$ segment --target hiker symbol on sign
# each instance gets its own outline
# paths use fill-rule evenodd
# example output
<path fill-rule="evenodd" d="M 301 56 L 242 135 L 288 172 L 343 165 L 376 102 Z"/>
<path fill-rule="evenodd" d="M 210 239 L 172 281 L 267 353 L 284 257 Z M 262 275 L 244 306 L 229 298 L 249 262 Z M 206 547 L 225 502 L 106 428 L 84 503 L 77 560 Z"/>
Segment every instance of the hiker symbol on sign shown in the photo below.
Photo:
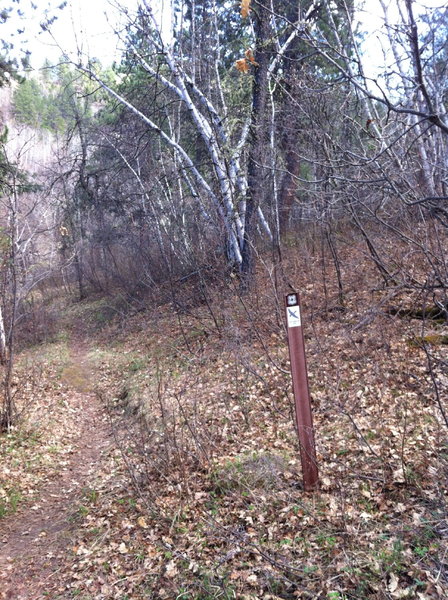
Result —
<path fill-rule="evenodd" d="M 301 319 L 300 308 L 299 306 L 295 306 L 293 307 L 287 307 L 287 318 L 288 326 L 289 328 L 294 327 L 300 327 L 301 325 Z"/>

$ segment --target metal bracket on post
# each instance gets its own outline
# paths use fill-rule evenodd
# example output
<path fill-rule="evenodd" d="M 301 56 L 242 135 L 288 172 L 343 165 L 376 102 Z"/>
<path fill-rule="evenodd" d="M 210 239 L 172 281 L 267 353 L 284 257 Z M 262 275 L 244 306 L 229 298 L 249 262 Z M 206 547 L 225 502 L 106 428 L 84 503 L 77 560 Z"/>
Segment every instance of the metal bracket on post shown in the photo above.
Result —
<path fill-rule="evenodd" d="M 286 310 L 289 351 L 295 403 L 296 421 L 299 440 L 303 478 L 304 491 L 310 491 L 318 487 L 318 473 L 315 448 L 314 434 L 308 380 L 300 302 L 299 293 L 291 293 L 286 296 Z"/>

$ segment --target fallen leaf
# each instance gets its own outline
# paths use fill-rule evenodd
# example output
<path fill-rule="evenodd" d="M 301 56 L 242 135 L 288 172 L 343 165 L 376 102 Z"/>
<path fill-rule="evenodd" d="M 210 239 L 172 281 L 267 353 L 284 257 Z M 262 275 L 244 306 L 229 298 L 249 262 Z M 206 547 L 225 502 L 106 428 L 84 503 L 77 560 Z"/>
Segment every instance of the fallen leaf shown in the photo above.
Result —
<path fill-rule="evenodd" d="M 390 577 L 388 586 L 387 587 L 389 592 L 393 593 L 394 592 L 395 592 L 398 586 L 398 578 L 394 573 L 390 573 Z"/>
<path fill-rule="evenodd" d="M 141 528 L 146 529 L 148 528 L 148 526 L 144 517 L 142 516 L 137 519 L 137 523 Z"/>
<path fill-rule="evenodd" d="M 120 554 L 124 554 L 128 553 L 128 549 L 125 543 L 123 542 L 119 545 L 118 550 L 118 551 Z"/>
<path fill-rule="evenodd" d="M 173 578 L 177 575 L 178 571 L 175 564 L 174 560 L 172 560 L 166 565 L 166 569 L 165 573 L 167 577 L 172 578 Z"/>

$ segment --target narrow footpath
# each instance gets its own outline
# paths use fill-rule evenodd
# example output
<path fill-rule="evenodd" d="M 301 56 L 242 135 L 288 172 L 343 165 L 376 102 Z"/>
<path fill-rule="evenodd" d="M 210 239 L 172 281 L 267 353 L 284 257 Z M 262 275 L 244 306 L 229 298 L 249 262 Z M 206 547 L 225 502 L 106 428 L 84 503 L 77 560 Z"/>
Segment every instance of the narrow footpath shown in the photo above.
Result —
<path fill-rule="evenodd" d="M 57 596 L 52 593 L 58 583 L 58 573 L 68 550 L 71 546 L 72 532 L 75 526 L 76 507 L 81 503 L 83 491 L 90 487 L 101 467 L 102 458 L 112 444 L 107 418 L 96 396 L 92 391 L 93 374 L 87 358 L 87 352 L 78 346 L 72 353 L 70 363 L 61 377 L 71 389 L 69 407 L 75 414 L 76 429 L 73 450 L 66 458 L 49 481 L 39 491 L 37 500 L 32 506 L 24 505 L 18 512 L 0 520 L 0 600 L 40 600 L 45 598 L 54 600 Z"/>

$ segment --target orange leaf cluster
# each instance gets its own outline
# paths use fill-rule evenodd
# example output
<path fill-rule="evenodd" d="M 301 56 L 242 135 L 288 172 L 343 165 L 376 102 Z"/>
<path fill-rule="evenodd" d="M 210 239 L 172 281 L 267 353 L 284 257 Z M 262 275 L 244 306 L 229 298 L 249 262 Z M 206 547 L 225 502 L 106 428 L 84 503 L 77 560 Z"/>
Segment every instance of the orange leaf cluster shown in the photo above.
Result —
<path fill-rule="evenodd" d="M 255 66 L 258 66 L 258 64 L 255 60 L 253 53 L 254 52 L 250 49 L 247 49 L 245 52 L 245 56 L 250 63 Z"/>
<path fill-rule="evenodd" d="M 249 14 L 251 0 L 241 0 L 241 16 L 242 18 L 246 18 Z"/>
<path fill-rule="evenodd" d="M 235 66 L 238 71 L 242 73 L 248 73 L 250 64 L 254 66 L 258 66 L 258 64 L 255 60 L 252 49 L 247 49 L 245 52 L 245 57 L 237 60 Z"/>
<path fill-rule="evenodd" d="M 246 58 L 241 58 L 236 61 L 235 66 L 238 71 L 242 73 L 246 73 L 247 74 L 249 70 L 249 64 Z"/>

